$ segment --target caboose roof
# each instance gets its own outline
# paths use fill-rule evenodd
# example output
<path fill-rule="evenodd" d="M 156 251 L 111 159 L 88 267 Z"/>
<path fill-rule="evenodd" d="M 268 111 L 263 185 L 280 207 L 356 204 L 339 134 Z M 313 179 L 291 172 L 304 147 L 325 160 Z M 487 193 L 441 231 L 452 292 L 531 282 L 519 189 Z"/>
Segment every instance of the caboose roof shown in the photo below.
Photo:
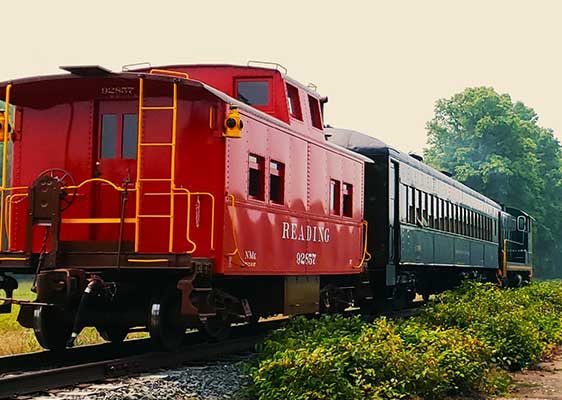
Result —
<path fill-rule="evenodd" d="M 28 107 L 36 109 L 46 109 L 58 104 L 79 101 L 84 101 L 101 98 L 100 83 L 113 88 L 128 89 L 133 93 L 137 90 L 138 80 L 141 76 L 147 82 L 162 83 L 151 90 L 151 95 L 170 96 L 170 84 L 175 82 L 182 87 L 188 87 L 192 90 L 178 92 L 181 98 L 195 98 L 199 99 L 211 96 L 235 106 L 245 113 L 250 114 L 290 131 L 289 124 L 242 102 L 201 81 L 158 74 L 152 74 L 145 70 L 121 72 L 116 73 L 97 66 L 87 66 L 85 67 L 64 67 L 69 73 L 21 78 L 8 81 L 0 82 L 0 100 L 5 100 L 7 85 L 12 84 L 10 103 L 17 106 Z M 365 162 L 372 162 L 369 158 L 338 145 L 327 141 L 321 141 L 324 145 L 350 157 Z M 228 66 L 237 68 L 254 69 L 260 69 L 259 67 Z M 266 68 L 260 68 L 278 74 L 280 72 Z M 208 64 L 203 67 L 213 67 Z"/>

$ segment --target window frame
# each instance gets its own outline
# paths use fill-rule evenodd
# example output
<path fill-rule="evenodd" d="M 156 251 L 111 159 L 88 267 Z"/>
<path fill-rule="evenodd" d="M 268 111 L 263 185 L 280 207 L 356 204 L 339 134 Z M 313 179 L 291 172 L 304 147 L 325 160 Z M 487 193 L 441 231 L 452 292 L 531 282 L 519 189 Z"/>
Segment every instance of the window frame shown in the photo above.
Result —
<path fill-rule="evenodd" d="M 122 113 L 122 125 L 121 140 L 121 144 L 120 149 L 121 159 L 126 160 L 136 160 L 138 156 L 137 152 L 138 148 L 138 113 Z M 132 117 L 130 116 L 134 116 L 134 136 L 135 140 L 134 141 L 134 145 L 131 149 L 132 151 L 131 155 L 135 154 L 132 158 L 125 155 L 126 135 L 126 123 L 127 117 Z"/>
<path fill-rule="evenodd" d="M 248 199 L 259 201 L 265 201 L 265 158 L 254 153 L 248 153 L 248 176 L 247 195 Z M 252 181 L 252 171 L 257 171 L 258 177 L 258 191 L 256 196 L 251 193 Z M 256 159 L 252 161 L 252 157 Z"/>
<path fill-rule="evenodd" d="M 300 97 L 300 92 L 298 88 L 290 83 L 286 82 L 286 87 L 288 108 L 288 112 L 290 117 L 298 120 L 303 122 L 303 117 L 301 104 Z M 292 100 L 296 100 L 293 104 Z"/>
<path fill-rule="evenodd" d="M 341 181 L 331 178 L 330 180 L 329 207 L 329 211 L 330 215 L 341 216 Z"/>
<path fill-rule="evenodd" d="M 238 89 L 238 84 L 241 82 L 266 82 L 268 85 L 268 103 L 264 105 L 259 105 L 247 104 L 250 106 L 265 112 L 270 112 L 274 110 L 274 99 L 273 92 L 274 90 L 272 77 L 234 77 L 234 85 L 233 97 L 239 101 L 243 101 L 238 99 L 239 92 Z"/>
<path fill-rule="evenodd" d="M 319 130 L 323 130 L 323 117 L 321 112 L 319 99 L 309 94 L 307 96 L 309 106 L 310 122 L 312 127 Z"/>
<path fill-rule="evenodd" d="M 285 164 L 279 161 L 275 160 L 269 160 L 269 199 L 270 203 L 277 205 L 285 205 Z M 280 197 L 277 201 L 272 199 L 272 177 L 279 177 L 279 191 Z M 273 168 L 274 164 L 278 168 Z"/>
<path fill-rule="evenodd" d="M 341 189 L 342 194 L 341 209 L 341 216 L 348 218 L 353 218 L 353 185 L 343 181 Z M 347 210 L 346 204 L 349 208 Z"/>

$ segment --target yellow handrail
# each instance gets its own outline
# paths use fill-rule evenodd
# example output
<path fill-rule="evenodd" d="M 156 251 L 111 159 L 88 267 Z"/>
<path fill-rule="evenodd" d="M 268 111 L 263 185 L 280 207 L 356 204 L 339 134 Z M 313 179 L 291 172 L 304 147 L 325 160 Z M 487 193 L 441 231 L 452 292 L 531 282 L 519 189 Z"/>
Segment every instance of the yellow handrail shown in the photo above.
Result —
<path fill-rule="evenodd" d="M 191 196 L 198 196 L 202 195 L 207 196 L 211 199 L 211 222 L 210 245 L 210 250 L 214 250 L 214 240 L 215 218 L 215 197 L 212 193 L 208 192 L 190 192 L 188 189 L 179 187 L 181 188 L 175 188 L 175 190 L 183 192 L 187 196 L 187 200 L 186 235 L 186 240 L 192 245 L 192 249 L 187 252 L 187 254 L 192 254 L 197 249 L 197 244 L 191 239 L 190 234 L 191 210 Z"/>
<path fill-rule="evenodd" d="M 354 269 L 357 269 L 362 268 L 365 261 L 370 261 L 372 257 L 370 253 L 369 253 L 367 249 L 368 237 L 368 223 L 365 219 L 364 221 L 363 219 L 362 224 L 364 227 L 364 241 L 362 258 L 360 262 L 357 266 L 353 266 Z"/>
<path fill-rule="evenodd" d="M 141 195 L 140 190 L 141 163 L 142 161 L 141 152 L 142 134 L 141 136 L 143 116 L 142 113 L 143 109 L 144 87 L 144 80 L 139 77 L 139 87 L 138 108 L 137 131 L 137 171 L 135 185 L 136 194 L 135 199 L 135 228 L 134 247 L 134 251 L 138 253 L 139 237 L 139 229 L 140 199 Z"/>
<path fill-rule="evenodd" d="M 175 199 L 174 195 L 175 183 L 175 174 L 176 152 L 176 140 L 177 118 L 177 83 L 173 83 L 173 93 L 172 128 L 171 151 L 171 158 L 170 177 L 171 181 L 170 186 L 170 218 L 169 241 L 169 253 L 173 252 L 174 231 L 175 213 Z"/>
<path fill-rule="evenodd" d="M 231 256 L 238 255 L 239 260 L 243 265 L 247 267 L 248 265 L 242 257 L 240 253 L 238 244 L 237 239 L 236 227 L 235 204 L 235 197 L 233 194 L 229 194 L 226 196 L 231 198 L 231 222 L 233 239 L 235 247 L 234 251 L 230 252 L 231 253 L 226 253 L 226 256 Z"/>
<path fill-rule="evenodd" d="M 63 187 L 63 189 L 79 189 L 83 187 L 85 185 L 89 183 L 95 182 L 99 182 L 104 183 L 109 185 L 116 190 L 120 192 L 124 192 L 125 188 L 120 187 L 116 185 L 116 184 L 109 180 L 101 178 L 91 178 L 85 180 L 79 184 L 78 185 L 68 186 Z M 133 191 L 136 189 L 127 189 L 127 191 Z"/>
<path fill-rule="evenodd" d="M 180 77 L 185 79 L 189 79 L 189 74 L 184 72 L 162 69 L 151 69 L 149 73 L 149 74 L 166 75 Z"/>
<path fill-rule="evenodd" d="M 12 206 L 14 198 L 18 197 L 22 197 L 22 199 L 28 196 L 28 193 L 17 193 L 15 194 L 11 194 L 6 197 L 6 207 L 5 207 L 7 212 L 5 216 L 6 226 L 6 233 L 8 240 L 7 245 L 8 251 L 11 247 L 11 218 Z"/>
<path fill-rule="evenodd" d="M 8 84 L 6 87 L 5 100 L 5 105 L 3 115 L 4 119 L 3 132 L 2 166 L 2 176 L 0 196 L 0 202 L 2 209 L 0 213 L 0 232 L 3 232 L 0 236 L 0 251 L 4 251 L 4 228 L 5 222 L 4 215 L 5 199 L 6 195 L 5 191 L 7 184 L 8 145 L 9 121 L 10 96 L 12 84 Z"/>
<path fill-rule="evenodd" d="M 192 192 L 191 191 L 190 196 L 198 196 L 200 195 L 209 196 L 211 200 L 211 229 L 210 246 L 210 250 L 215 250 L 214 245 L 214 239 L 215 217 L 215 198 L 213 194 L 208 192 Z"/>

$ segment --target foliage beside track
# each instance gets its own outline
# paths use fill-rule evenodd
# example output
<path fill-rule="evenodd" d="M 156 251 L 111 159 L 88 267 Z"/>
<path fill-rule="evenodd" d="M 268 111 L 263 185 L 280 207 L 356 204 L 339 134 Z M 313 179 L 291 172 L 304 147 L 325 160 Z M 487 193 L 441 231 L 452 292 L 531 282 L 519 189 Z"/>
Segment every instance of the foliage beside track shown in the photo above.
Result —
<path fill-rule="evenodd" d="M 544 357 L 557 345 L 562 343 L 562 281 L 534 283 L 523 289 L 501 290 L 490 284 L 467 283 L 459 289 L 436 296 L 416 317 L 397 321 L 380 318 L 371 323 L 363 322 L 359 318 L 323 317 L 316 319 L 295 318 L 284 328 L 275 332 L 260 347 L 260 358 L 250 373 L 251 380 L 250 397 L 261 399 L 388 399 L 414 398 L 437 399 L 452 394 L 469 392 L 498 393 L 506 391 L 509 384 L 508 371 L 530 366 Z"/>

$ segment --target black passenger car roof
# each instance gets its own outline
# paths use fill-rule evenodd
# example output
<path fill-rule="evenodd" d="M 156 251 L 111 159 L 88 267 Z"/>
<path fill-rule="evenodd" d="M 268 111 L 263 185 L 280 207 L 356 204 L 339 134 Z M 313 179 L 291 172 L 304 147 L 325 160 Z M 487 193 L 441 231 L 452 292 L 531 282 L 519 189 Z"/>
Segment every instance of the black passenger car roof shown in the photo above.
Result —
<path fill-rule="evenodd" d="M 378 156 L 390 156 L 419 170 L 434 178 L 439 180 L 486 203 L 487 204 L 501 210 L 501 207 L 499 204 L 476 191 L 409 155 L 398 150 L 390 146 L 378 139 L 366 134 L 352 130 L 335 128 L 325 128 L 325 133 L 330 136 L 330 141 L 348 149 L 361 154 L 370 158 Z"/>

